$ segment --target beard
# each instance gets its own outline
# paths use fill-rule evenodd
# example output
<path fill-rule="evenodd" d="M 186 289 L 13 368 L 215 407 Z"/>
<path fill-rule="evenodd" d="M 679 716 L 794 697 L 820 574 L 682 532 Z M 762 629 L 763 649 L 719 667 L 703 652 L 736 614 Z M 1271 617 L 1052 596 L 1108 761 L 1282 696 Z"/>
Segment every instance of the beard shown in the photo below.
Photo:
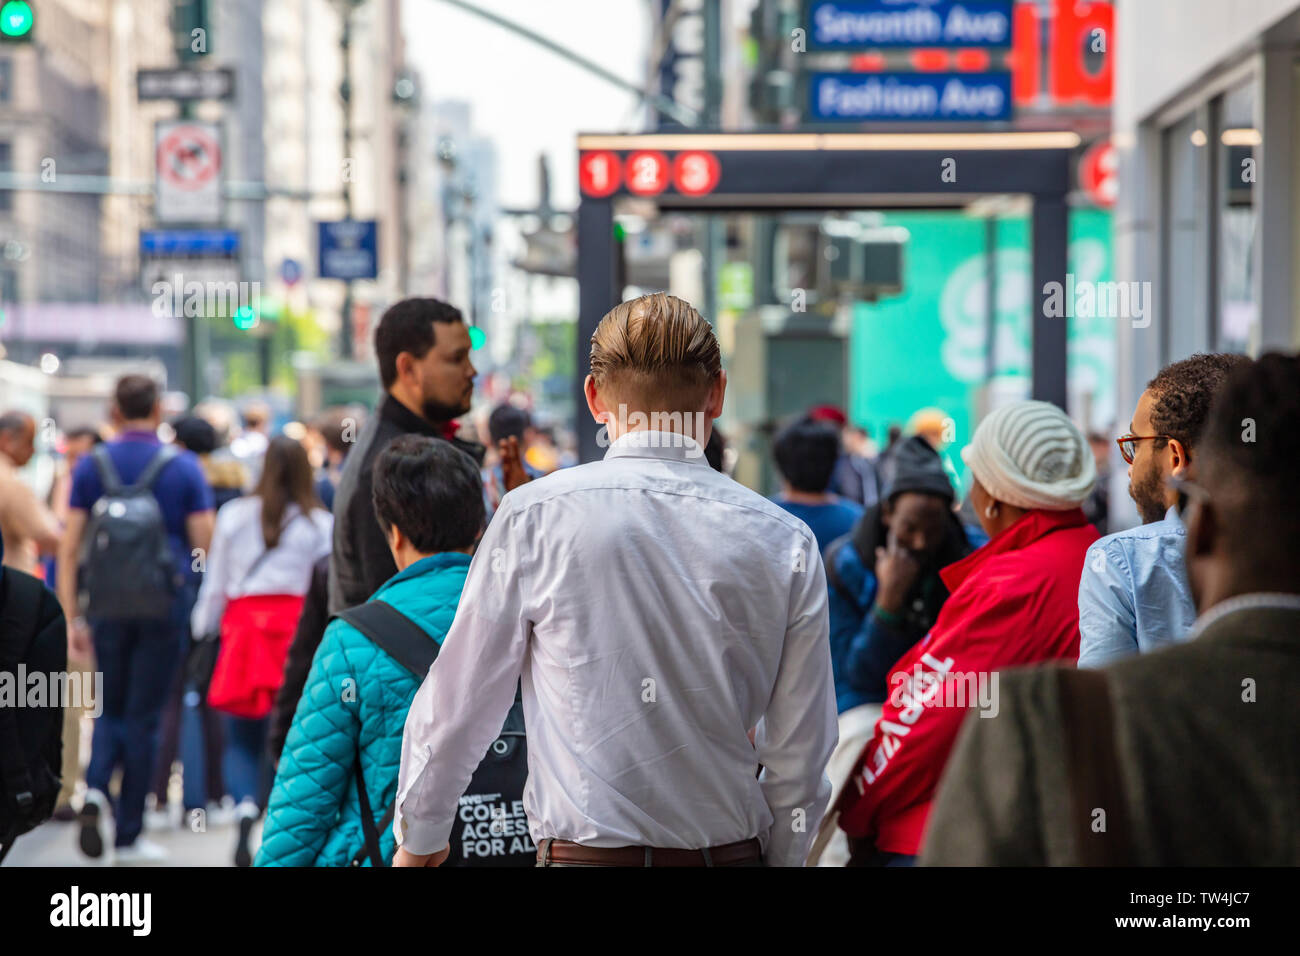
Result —
<path fill-rule="evenodd" d="M 422 416 L 428 421 L 436 423 L 444 423 L 465 414 L 471 409 L 471 398 L 467 396 L 461 403 L 454 405 L 445 404 L 437 399 L 425 398 L 421 406 Z"/>
<path fill-rule="evenodd" d="M 1165 502 L 1163 481 L 1159 471 L 1153 464 L 1144 473 L 1130 480 L 1129 493 L 1136 505 L 1143 523 L 1146 524 L 1161 520 L 1167 511 Z"/>

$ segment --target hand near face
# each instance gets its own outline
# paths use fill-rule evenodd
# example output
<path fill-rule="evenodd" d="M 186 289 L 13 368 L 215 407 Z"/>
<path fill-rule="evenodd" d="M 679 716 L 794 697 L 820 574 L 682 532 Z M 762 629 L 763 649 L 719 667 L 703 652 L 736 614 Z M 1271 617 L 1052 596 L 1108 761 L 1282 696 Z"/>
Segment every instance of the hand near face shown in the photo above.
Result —
<path fill-rule="evenodd" d="M 506 491 L 510 491 L 531 480 L 524 468 L 520 451 L 518 438 L 513 436 L 501 440 L 498 444 L 498 452 L 501 459 L 502 473 Z"/>
<path fill-rule="evenodd" d="M 875 570 L 879 586 L 875 604 L 883 611 L 894 613 L 899 612 L 920 571 L 920 564 L 912 554 L 898 542 L 895 533 L 891 530 L 888 537 L 886 547 L 877 547 Z"/>

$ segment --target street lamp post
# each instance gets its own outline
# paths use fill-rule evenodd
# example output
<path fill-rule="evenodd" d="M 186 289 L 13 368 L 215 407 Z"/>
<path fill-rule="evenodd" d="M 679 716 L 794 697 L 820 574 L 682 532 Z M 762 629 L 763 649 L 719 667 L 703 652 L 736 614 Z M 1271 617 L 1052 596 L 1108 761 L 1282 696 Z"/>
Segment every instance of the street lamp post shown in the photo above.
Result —
<path fill-rule="evenodd" d="M 342 59 L 342 78 L 339 89 L 342 108 L 343 154 L 340 172 L 342 179 L 341 185 L 345 221 L 353 220 L 353 209 L 351 181 L 355 167 L 348 165 L 351 159 L 353 138 L 351 103 L 352 94 L 351 65 L 352 16 L 355 10 L 361 6 L 364 0 L 335 0 L 341 19 L 340 48 Z M 344 281 L 344 297 L 340 322 L 340 356 L 348 360 L 354 356 L 353 339 L 353 282 L 349 279 Z"/>

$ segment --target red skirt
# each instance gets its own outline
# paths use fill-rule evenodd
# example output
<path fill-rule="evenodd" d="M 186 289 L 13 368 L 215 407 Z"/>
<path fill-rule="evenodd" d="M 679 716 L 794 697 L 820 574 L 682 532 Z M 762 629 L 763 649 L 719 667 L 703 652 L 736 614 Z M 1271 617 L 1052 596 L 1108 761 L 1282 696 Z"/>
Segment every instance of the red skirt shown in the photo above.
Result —
<path fill-rule="evenodd" d="M 237 598 L 228 603 L 221 621 L 220 647 L 208 694 L 208 702 L 211 707 L 243 718 L 263 718 L 269 714 L 283 679 L 284 666 L 304 602 L 304 597 L 289 595 L 254 595 Z"/>

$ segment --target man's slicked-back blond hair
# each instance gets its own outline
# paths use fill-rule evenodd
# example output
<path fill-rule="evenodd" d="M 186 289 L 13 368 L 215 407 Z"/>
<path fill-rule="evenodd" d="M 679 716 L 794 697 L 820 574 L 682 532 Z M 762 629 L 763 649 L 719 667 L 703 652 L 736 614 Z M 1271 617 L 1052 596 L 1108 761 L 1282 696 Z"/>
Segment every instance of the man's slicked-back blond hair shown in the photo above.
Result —
<path fill-rule="evenodd" d="M 721 370 L 720 349 L 711 325 L 688 302 L 662 292 L 623 302 L 604 316 L 591 338 L 590 367 L 597 389 L 613 391 L 622 399 L 668 410 L 693 409 L 701 405 Z"/>

